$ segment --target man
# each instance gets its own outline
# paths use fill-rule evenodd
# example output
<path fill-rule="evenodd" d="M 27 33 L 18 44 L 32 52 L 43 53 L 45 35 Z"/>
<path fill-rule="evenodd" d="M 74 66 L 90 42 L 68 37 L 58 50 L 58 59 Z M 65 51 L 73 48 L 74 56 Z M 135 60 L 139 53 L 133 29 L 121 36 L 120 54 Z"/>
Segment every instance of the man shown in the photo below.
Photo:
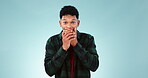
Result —
<path fill-rule="evenodd" d="M 90 35 L 85 33 L 80 33 L 77 29 L 80 23 L 80 20 L 78 20 L 79 16 L 79 14 L 77 10 L 74 6 L 65 6 L 61 9 L 60 14 L 60 19 L 59 23 L 62 28 L 62 29 L 61 33 L 53 36 L 48 39 L 46 46 L 46 52 L 45 61 L 44 66 L 45 64 L 45 70 L 48 75 L 51 76 L 55 75 L 55 78 L 90 78 L 90 71 L 96 71 L 99 65 L 98 55 L 96 49 L 96 45 L 95 45 L 93 36 Z"/>

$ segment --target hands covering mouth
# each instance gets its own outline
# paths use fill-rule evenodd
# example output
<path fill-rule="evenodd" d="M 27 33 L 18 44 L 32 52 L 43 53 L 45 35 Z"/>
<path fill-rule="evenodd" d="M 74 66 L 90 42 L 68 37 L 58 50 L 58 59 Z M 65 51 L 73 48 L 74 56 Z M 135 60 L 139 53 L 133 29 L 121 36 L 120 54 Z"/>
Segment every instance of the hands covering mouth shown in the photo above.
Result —
<path fill-rule="evenodd" d="M 63 49 L 67 51 L 67 50 L 70 46 L 70 45 L 74 46 L 78 43 L 77 38 L 77 29 L 75 28 L 71 29 L 73 28 L 70 29 L 70 28 L 66 29 L 63 29 L 62 35 L 62 39 L 63 45 L 62 44 Z"/>

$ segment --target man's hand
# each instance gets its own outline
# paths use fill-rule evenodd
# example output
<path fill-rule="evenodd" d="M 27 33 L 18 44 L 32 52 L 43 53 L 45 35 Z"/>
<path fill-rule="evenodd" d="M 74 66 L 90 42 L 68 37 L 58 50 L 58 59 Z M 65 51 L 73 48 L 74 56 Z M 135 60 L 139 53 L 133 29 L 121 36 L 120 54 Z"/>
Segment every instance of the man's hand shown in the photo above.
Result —
<path fill-rule="evenodd" d="M 63 30 L 62 34 L 62 38 L 63 46 L 62 44 L 63 49 L 67 51 L 70 46 L 70 45 L 74 46 L 78 43 L 77 38 L 77 34 L 76 30 L 77 32 L 76 27 L 73 31 L 71 30 Z"/>
<path fill-rule="evenodd" d="M 74 47 L 75 45 L 76 47 L 77 42 L 78 44 L 77 37 L 77 29 L 75 28 L 73 32 L 73 37 L 74 35 L 73 41 L 72 39 L 70 44 Z"/>

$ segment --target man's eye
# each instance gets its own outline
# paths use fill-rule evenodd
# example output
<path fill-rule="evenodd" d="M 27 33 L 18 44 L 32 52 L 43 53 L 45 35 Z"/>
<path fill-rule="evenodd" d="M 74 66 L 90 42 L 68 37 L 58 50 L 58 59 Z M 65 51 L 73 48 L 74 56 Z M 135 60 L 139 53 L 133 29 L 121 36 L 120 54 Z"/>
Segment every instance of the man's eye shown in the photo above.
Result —
<path fill-rule="evenodd" d="M 65 24 L 68 22 L 63 22 Z"/>
<path fill-rule="evenodd" d="M 70 22 L 74 24 L 76 22 Z"/>

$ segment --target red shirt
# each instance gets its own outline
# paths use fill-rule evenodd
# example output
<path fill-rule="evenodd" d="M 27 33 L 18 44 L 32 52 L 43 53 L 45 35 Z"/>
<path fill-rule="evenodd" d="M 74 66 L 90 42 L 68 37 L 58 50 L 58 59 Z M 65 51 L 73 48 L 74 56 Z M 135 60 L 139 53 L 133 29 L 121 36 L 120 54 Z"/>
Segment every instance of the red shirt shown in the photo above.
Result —
<path fill-rule="evenodd" d="M 70 78 L 74 78 L 74 52 L 72 48 L 69 49 L 71 49 L 70 56 L 70 66 L 71 64 L 70 69 Z"/>

